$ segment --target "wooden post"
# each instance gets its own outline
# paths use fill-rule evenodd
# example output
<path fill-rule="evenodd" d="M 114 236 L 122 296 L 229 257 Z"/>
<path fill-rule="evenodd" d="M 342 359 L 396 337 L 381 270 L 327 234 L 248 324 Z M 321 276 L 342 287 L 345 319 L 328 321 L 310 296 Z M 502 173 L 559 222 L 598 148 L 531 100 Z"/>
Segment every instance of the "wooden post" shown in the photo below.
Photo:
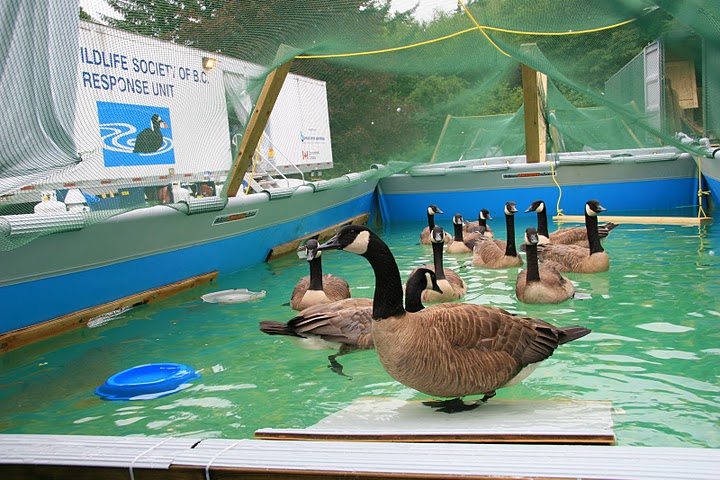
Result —
<path fill-rule="evenodd" d="M 273 108 L 292 63 L 292 59 L 278 67 L 272 72 L 267 77 L 254 111 L 250 118 L 231 172 L 229 173 L 226 191 L 228 197 L 236 196 L 249 166 L 255 151 L 264 131 Z"/>
<path fill-rule="evenodd" d="M 450 120 L 452 116 L 448 114 L 447 116 L 443 127 L 439 138 L 436 144 L 436 146 L 430 161 L 430 163 L 434 163 L 435 159 L 440 147 L 440 145 L 445 134 Z"/>
<path fill-rule="evenodd" d="M 546 161 L 546 144 L 547 144 L 545 119 L 543 112 L 546 103 L 547 87 L 547 76 L 523 64 L 521 65 L 522 73 L 524 108 L 524 117 L 526 152 L 526 159 L 527 163 L 536 163 Z"/>

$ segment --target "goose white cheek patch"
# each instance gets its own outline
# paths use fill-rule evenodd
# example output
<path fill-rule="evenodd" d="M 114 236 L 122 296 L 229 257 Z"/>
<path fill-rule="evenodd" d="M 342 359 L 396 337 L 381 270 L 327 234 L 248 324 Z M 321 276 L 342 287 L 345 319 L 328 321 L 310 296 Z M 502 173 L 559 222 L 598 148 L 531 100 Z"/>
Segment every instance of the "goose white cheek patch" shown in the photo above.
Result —
<path fill-rule="evenodd" d="M 355 239 L 343 250 L 360 255 L 362 255 L 367 252 L 370 237 L 368 231 L 364 231 L 359 233 Z"/>

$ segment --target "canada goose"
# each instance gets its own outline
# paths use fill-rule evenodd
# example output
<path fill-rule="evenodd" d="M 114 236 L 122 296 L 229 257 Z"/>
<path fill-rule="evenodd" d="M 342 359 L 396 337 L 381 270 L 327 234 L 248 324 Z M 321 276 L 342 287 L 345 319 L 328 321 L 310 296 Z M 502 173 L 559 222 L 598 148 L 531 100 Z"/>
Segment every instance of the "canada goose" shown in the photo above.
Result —
<path fill-rule="evenodd" d="M 551 262 L 556 269 L 562 272 L 593 273 L 607 271 L 609 267 L 609 259 L 600 242 L 597 214 L 606 210 L 597 200 L 586 201 L 585 214 L 585 220 L 589 247 L 549 243 L 540 246 L 538 250 L 541 261 L 546 262 Z"/>
<path fill-rule="evenodd" d="M 307 261 L 310 267 L 310 275 L 304 277 L 298 281 L 292 293 L 290 304 L 291 308 L 299 311 L 316 304 L 325 304 L 352 297 L 348 283 L 345 279 L 329 274 L 323 274 L 322 269 L 321 254 L 318 250 L 318 242 L 314 239 L 309 239 L 306 244 Z"/>
<path fill-rule="evenodd" d="M 480 238 L 480 233 L 474 233 L 464 234 L 463 229 L 464 220 L 460 213 L 454 215 L 453 219 L 454 231 L 454 235 L 452 241 L 447 245 L 446 250 L 447 253 L 472 253 L 475 242 Z"/>
<path fill-rule="evenodd" d="M 464 231 L 468 233 L 478 232 L 482 233 L 485 238 L 494 238 L 494 234 L 492 230 L 488 224 L 487 226 L 487 221 L 492 219 L 490 212 L 484 208 L 479 211 L 478 217 L 478 222 L 469 222 L 465 223 L 464 227 Z"/>
<path fill-rule="evenodd" d="M 574 287 L 570 280 L 559 273 L 553 266 L 545 264 L 538 264 L 538 234 L 535 228 L 531 227 L 526 229 L 524 240 L 527 255 L 527 269 L 518 273 L 516 283 L 516 295 L 519 301 L 530 304 L 554 304 L 566 301 L 574 296 Z"/>
<path fill-rule="evenodd" d="M 463 279 L 454 271 L 443 266 L 443 254 L 445 231 L 439 226 L 435 226 L 432 231 L 433 265 L 424 265 L 415 270 L 411 274 L 411 278 L 414 273 L 421 268 L 426 268 L 435 272 L 437 278 L 437 282 L 442 292 L 427 289 L 422 292 L 422 301 L 431 302 L 442 302 L 456 300 L 461 298 L 467 293 L 467 286 Z"/>
<path fill-rule="evenodd" d="M 260 331 L 270 335 L 284 335 L 289 337 L 295 345 L 308 350 L 339 350 L 328 358 L 331 370 L 344 376 L 342 365 L 335 359 L 339 356 L 356 351 L 375 348 L 372 337 L 372 308 L 373 300 L 365 298 L 350 298 L 327 304 L 314 305 L 303 310 L 287 322 L 267 321 L 260 321 Z M 432 270 L 422 267 L 412 272 L 407 281 L 406 290 L 406 311 L 415 312 L 423 309 L 421 295 L 425 289 L 440 290 L 435 274 Z"/>
<path fill-rule="evenodd" d="M 164 142 L 163 135 L 159 128 L 167 128 L 168 126 L 158 114 L 154 114 L 151 118 L 151 127 L 143 129 L 137 136 L 133 149 L 133 153 L 150 153 L 155 152 L 161 148 Z"/>
<path fill-rule="evenodd" d="M 523 261 L 517 251 L 515 237 L 514 216 L 517 210 L 515 202 L 510 201 L 506 203 L 504 210 L 506 219 L 507 241 L 495 239 L 483 239 L 475 244 L 472 265 L 487 268 L 508 268 L 522 265 Z"/>
<path fill-rule="evenodd" d="M 558 346 L 588 334 L 591 330 L 580 326 L 557 328 L 542 320 L 519 317 L 499 308 L 457 302 L 432 305 L 416 313 L 406 312 L 402 305 L 402 283 L 397 263 L 388 246 L 369 228 L 358 225 L 349 225 L 340 229 L 337 235 L 319 246 L 319 250 L 340 249 L 365 257 L 375 273 L 375 283 L 372 318 L 373 341 L 380 360 L 387 373 L 400 383 L 430 396 L 453 399 L 426 403 L 448 413 L 475 408 L 478 404 L 466 405 L 461 397 L 483 394 L 482 402 L 494 396 L 497 389 L 512 385 L 523 379 L 543 360 L 549 357 Z"/>
<path fill-rule="evenodd" d="M 543 200 L 535 200 L 525 211 L 525 213 L 535 211 L 537 214 L 538 225 L 537 230 L 539 238 L 539 244 L 549 243 L 562 244 L 577 244 L 585 247 L 589 246 L 587 234 L 587 229 L 584 227 L 568 227 L 559 229 L 552 233 L 548 233 L 548 224 L 546 206 Z M 608 221 L 607 223 L 598 227 L 598 232 L 601 239 L 607 237 L 610 231 L 618 225 Z"/>
<path fill-rule="evenodd" d="M 421 231 L 420 238 L 420 244 L 425 245 L 432 245 L 431 236 L 431 230 L 435 227 L 434 214 L 443 214 L 444 212 L 435 205 L 430 205 L 427 210 L 428 227 L 426 227 Z M 444 243 L 448 243 L 453 240 L 450 235 L 446 233 L 444 239 Z"/>

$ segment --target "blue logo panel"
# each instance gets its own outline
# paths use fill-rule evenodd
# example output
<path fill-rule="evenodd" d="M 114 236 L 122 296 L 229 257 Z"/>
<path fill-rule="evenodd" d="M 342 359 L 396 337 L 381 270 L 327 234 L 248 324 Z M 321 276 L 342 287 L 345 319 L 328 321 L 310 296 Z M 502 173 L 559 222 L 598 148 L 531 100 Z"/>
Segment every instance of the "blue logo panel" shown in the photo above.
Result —
<path fill-rule="evenodd" d="M 103 143 L 103 150 L 104 166 L 109 167 L 119 167 L 149 165 L 170 165 L 175 164 L 175 160 L 169 107 L 161 107 L 105 102 L 98 101 L 97 105 L 100 133 Z"/>

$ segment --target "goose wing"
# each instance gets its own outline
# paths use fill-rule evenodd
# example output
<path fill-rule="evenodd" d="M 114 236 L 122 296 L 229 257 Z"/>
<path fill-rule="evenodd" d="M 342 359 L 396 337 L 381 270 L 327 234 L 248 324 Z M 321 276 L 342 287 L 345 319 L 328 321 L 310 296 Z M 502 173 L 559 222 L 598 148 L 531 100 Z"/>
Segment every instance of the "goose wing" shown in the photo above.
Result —
<path fill-rule="evenodd" d="M 569 245 L 588 240 L 586 227 L 565 227 L 549 234 L 549 239 L 551 243 Z"/>
<path fill-rule="evenodd" d="M 337 301 L 349 298 L 352 296 L 348 282 L 343 278 L 329 274 L 323 274 L 323 290 L 330 301 Z"/>
<path fill-rule="evenodd" d="M 356 299 L 347 299 L 323 305 L 316 305 L 305 309 L 288 322 L 288 327 L 300 336 L 317 335 L 328 341 L 357 346 L 361 348 L 372 348 L 372 342 L 371 333 L 372 299 L 358 298 Z"/>

